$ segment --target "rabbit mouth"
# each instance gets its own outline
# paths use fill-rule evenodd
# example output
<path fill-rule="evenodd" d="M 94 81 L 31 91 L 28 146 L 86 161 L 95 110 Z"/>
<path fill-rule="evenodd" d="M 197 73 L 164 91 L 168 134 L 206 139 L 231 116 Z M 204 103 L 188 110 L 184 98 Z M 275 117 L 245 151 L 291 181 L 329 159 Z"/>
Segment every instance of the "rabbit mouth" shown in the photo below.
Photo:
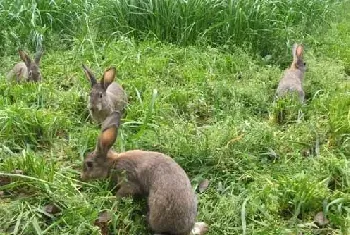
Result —
<path fill-rule="evenodd" d="M 90 104 L 89 109 L 94 112 L 99 111 L 103 110 L 102 109 L 102 105 L 100 104 L 95 106 L 91 105 Z"/>
<path fill-rule="evenodd" d="M 95 110 L 100 111 L 102 110 L 102 105 L 101 104 L 97 104 L 95 108 Z"/>

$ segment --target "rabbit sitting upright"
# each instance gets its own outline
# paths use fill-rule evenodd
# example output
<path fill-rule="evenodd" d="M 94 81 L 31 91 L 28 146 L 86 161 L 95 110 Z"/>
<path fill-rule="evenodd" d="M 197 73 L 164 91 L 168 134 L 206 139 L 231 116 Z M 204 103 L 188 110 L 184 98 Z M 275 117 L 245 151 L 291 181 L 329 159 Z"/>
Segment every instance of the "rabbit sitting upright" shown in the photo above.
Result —
<path fill-rule="evenodd" d="M 108 68 L 104 73 L 102 79 L 98 82 L 90 69 L 86 66 L 82 65 L 84 71 L 87 78 L 91 83 L 92 88 L 90 94 L 88 102 L 88 108 L 93 119 L 94 120 L 99 123 L 103 123 L 107 116 L 111 114 L 113 111 L 117 111 L 123 114 L 125 108 L 128 102 L 127 96 L 121 85 L 114 81 L 116 74 L 116 68 L 112 67 Z"/>
<path fill-rule="evenodd" d="M 135 150 L 119 153 L 112 151 L 111 148 L 116 139 L 119 124 L 121 117 L 119 112 L 114 112 L 103 121 L 102 132 L 98 139 L 96 149 L 87 155 L 83 163 L 83 169 L 81 175 L 81 179 L 85 181 L 93 179 L 101 179 L 109 177 L 115 185 L 118 185 L 117 196 L 121 197 L 139 195 L 144 196 L 148 196 L 148 212 L 147 219 L 152 231 L 158 234 L 186 235 L 193 234 L 203 234 L 207 232 L 207 225 L 202 222 L 195 223 L 197 212 L 197 199 L 188 177 L 183 169 L 170 157 L 158 152 Z"/>
<path fill-rule="evenodd" d="M 38 51 L 35 56 L 34 61 L 22 50 L 18 50 L 21 59 L 24 62 L 20 62 L 15 65 L 7 75 L 7 79 L 11 81 L 14 77 L 16 78 L 16 82 L 28 81 L 35 81 L 33 82 L 41 81 L 42 79 L 40 68 L 40 60 L 42 55 L 42 51 Z"/>
<path fill-rule="evenodd" d="M 289 92 L 296 92 L 301 102 L 303 103 L 305 98 L 305 94 L 303 88 L 303 84 L 304 74 L 306 70 L 306 64 L 303 60 L 303 46 L 295 43 L 292 50 L 293 56 L 293 61 L 290 67 L 285 72 L 282 79 L 280 81 L 277 90 L 277 97 L 281 97 L 285 95 Z"/>

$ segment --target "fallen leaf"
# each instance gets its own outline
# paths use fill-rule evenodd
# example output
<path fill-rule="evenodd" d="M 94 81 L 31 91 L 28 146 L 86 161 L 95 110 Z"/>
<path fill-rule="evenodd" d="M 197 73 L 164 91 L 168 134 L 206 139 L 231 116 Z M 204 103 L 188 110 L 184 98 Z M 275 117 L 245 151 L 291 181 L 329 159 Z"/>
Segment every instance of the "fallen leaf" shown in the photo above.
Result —
<path fill-rule="evenodd" d="M 11 183 L 11 178 L 7 176 L 0 176 L 0 186 L 3 186 Z"/>
<path fill-rule="evenodd" d="M 11 177 L 3 175 L 0 175 L 0 186 L 6 185 L 11 183 Z M 23 174 L 23 171 L 21 170 L 14 170 L 10 173 L 15 174 Z"/>
<path fill-rule="evenodd" d="M 101 212 L 98 218 L 98 221 L 101 223 L 105 223 L 109 222 L 112 218 L 111 214 L 107 211 L 103 211 L 105 212 Z"/>
<path fill-rule="evenodd" d="M 98 218 L 95 220 L 94 225 L 100 228 L 101 232 L 102 235 L 107 235 L 109 234 L 108 229 L 108 224 L 111 220 L 112 218 L 111 214 L 107 211 L 104 211 L 100 213 Z"/>
<path fill-rule="evenodd" d="M 54 215 L 60 212 L 61 212 L 60 208 L 59 208 L 54 204 L 48 204 L 43 207 L 43 212 L 44 210 L 47 214 Z"/>
<path fill-rule="evenodd" d="M 198 191 L 201 193 L 202 193 L 208 188 L 210 181 L 207 179 L 205 179 L 201 181 L 198 187 Z"/>
<path fill-rule="evenodd" d="M 323 227 L 329 223 L 329 221 L 326 217 L 322 211 L 318 213 L 317 213 L 314 218 L 314 221 L 317 226 L 322 227 Z"/>

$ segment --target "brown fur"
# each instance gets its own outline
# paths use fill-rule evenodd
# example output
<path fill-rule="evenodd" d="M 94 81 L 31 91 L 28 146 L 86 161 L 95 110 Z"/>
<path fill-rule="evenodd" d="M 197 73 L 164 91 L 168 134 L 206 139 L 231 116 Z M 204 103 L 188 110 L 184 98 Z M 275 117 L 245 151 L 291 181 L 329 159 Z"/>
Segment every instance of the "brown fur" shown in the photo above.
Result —
<path fill-rule="evenodd" d="M 170 157 L 158 152 L 135 150 L 119 153 L 114 152 L 110 149 L 111 145 L 115 140 L 117 133 L 117 125 L 114 124 L 118 118 L 118 114 L 114 113 L 113 117 L 108 117 L 103 125 L 105 129 L 103 129 L 98 141 L 96 150 L 88 155 L 84 160 L 83 169 L 81 176 L 82 180 L 98 179 L 110 177 L 118 187 L 117 195 L 121 197 L 140 195 L 148 197 L 148 206 L 149 210 L 147 218 L 149 225 L 154 232 L 160 234 L 189 235 L 192 229 L 197 227 L 197 232 L 194 234 L 203 234 L 207 231 L 207 227 L 205 223 L 195 223 L 197 212 L 197 199 L 188 177 L 183 169 Z"/>
<path fill-rule="evenodd" d="M 278 97 L 281 97 L 285 95 L 289 92 L 296 92 L 301 102 L 304 102 L 305 96 L 304 90 L 303 89 L 303 85 L 304 73 L 306 70 L 306 63 L 304 63 L 303 56 L 303 47 L 302 45 L 294 44 L 292 52 L 293 54 L 293 60 L 291 65 L 289 69 L 286 70 L 284 74 L 282 79 L 280 81 L 276 92 Z"/>
<path fill-rule="evenodd" d="M 42 55 L 41 51 L 37 52 L 34 61 L 30 58 L 28 54 L 21 50 L 19 50 L 18 53 L 23 62 L 17 63 L 7 75 L 7 79 L 11 81 L 14 77 L 18 83 L 24 81 L 28 82 L 32 81 L 37 82 L 42 80 L 42 78 L 40 68 L 40 60 Z"/>
<path fill-rule="evenodd" d="M 103 122 L 113 111 L 117 111 L 123 114 L 125 109 L 128 102 L 127 95 L 121 85 L 114 81 L 116 76 L 116 68 L 114 67 L 107 68 L 100 82 L 98 82 L 90 69 L 86 66 L 82 65 L 86 78 L 90 81 L 92 88 L 89 97 L 88 105 L 87 105 L 91 115 L 94 120 L 99 123 L 103 123 Z"/>

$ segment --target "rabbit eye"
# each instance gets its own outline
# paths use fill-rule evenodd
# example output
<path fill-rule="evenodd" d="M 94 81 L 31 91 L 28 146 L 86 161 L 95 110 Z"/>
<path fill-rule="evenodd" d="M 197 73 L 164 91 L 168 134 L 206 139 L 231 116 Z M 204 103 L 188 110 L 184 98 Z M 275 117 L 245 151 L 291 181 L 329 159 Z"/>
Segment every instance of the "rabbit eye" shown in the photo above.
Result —
<path fill-rule="evenodd" d="M 304 63 L 303 63 L 305 67 L 306 65 L 305 61 Z"/>
<path fill-rule="evenodd" d="M 100 99 L 101 98 L 102 98 L 103 95 L 101 91 L 99 94 Z"/>
<path fill-rule="evenodd" d="M 89 168 L 92 168 L 93 167 L 93 163 L 91 161 L 87 161 L 89 162 L 86 162 L 86 166 Z"/>

